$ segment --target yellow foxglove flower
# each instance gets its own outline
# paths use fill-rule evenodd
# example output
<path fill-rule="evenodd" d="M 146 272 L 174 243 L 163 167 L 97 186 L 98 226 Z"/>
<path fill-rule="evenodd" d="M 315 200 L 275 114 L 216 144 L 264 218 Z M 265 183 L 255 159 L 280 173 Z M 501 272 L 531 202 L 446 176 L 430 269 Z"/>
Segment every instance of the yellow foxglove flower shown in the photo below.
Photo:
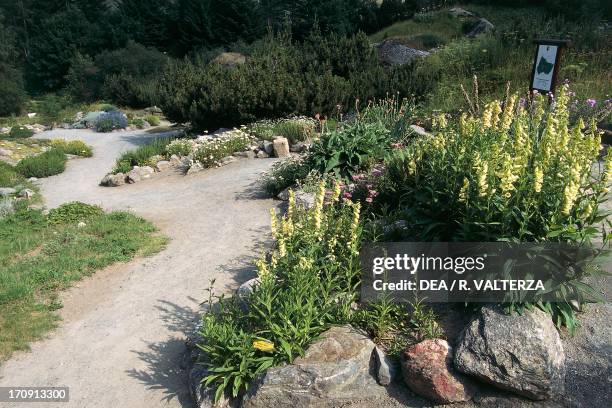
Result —
<path fill-rule="evenodd" d="M 319 184 L 319 188 L 315 197 L 314 214 L 314 218 L 315 230 L 318 231 L 321 229 L 322 217 L 322 211 L 324 202 L 325 192 L 325 184 L 322 180 Z"/>
<path fill-rule="evenodd" d="M 272 235 L 276 238 L 278 235 L 278 221 L 275 210 L 272 208 L 270 209 L 271 223 L 271 229 Z"/>
<path fill-rule="evenodd" d="M 509 97 L 506 105 L 504 109 L 500 125 L 500 129 L 506 131 L 509 129 L 511 124 L 514 117 L 514 112 L 516 99 L 517 97 L 515 93 Z"/>
<path fill-rule="evenodd" d="M 490 103 L 485 106 L 485 109 L 482 116 L 482 125 L 486 130 L 486 128 L 490 128 L 492 125 L 493 108 L 491 104 Z"/>
<path fill-rule="evenodd" d="M 332 196 L 332 200 L 333 202 L 337 202 L 339 200 L 341 192 L 341 186 L 339 181 L 334 182 L 334 186 Z"/>
<path fill-rule="evenodd" d="M 537 193 L 541 192 L 541 190 L 543 182 L 543 172 L 541 168 L 539 167 L 535 167 L 534 172 L 534 191 Z"/>
<path fill-rule="evenodd" d="M 292 221 L 295 207 L 295 195 L 294 191 L 291 189 L 289 190 L 288 199 L 288 203 L 287 218 L 291 221 Z"/>
<path fill-rule="evenodd" d="M 493 101 L 492 104 L 491 125 L 491 127 L 496 128 L 497 128 L 498 125 L 500 120 L 500 115 L 502 111 L 501 108 L 499 101 Z"/>
<path fill-rule="evenodd" d="M 459 196 L 458 201 L 461 202 L 466 202 L 467 200 L 468 195 L 468 191 L 470 184 L 469 180 L 468 179 L 464 177 L 463 184 L 459 192 Z"/>
<path fill-rule="evenodd" d="M 506 198 L 511 198 L 511 191 L 515 190 L 514 184 L 519 177 L 513 172 L 514 168 L 513 162 L 511 157 L 509 153 L 505 153 L 502 160 L 502 164 L 501 169 L 498 173 L 498 177 L 500 178 L 500 186 L 499 186 L 503 196 Z"/>
<path fill-rule="evenodd" d="M 265 340 L 257 340 L 253 342 L 253 347 L 254 349 L 266 352 L 270 352 L 274 350 L 275 348 L 273 343 L 269 341 Z"/>

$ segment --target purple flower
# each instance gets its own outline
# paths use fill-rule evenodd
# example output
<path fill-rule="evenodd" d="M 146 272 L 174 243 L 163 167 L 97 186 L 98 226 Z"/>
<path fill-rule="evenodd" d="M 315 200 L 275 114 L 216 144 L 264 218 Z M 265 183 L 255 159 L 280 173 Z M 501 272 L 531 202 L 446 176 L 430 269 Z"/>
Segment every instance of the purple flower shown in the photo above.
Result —
<path fill-rule="evenodd" d="M 594 99 L 587 99 L 586 102 L 587 105 L 592 108 L 596 105 L 596 100 Z"/>

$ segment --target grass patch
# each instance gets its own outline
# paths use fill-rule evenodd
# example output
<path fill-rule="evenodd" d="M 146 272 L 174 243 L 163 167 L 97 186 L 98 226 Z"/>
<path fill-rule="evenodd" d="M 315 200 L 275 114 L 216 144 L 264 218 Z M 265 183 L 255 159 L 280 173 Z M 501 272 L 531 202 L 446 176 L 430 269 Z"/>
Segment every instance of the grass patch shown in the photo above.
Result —
<path fill-rule="evenodd" d="M 55 139 L 50 142 L 51 146 L 58 149 L 63 151 L 65 154 L 69 154 L 84 157 L 92 157 L 93 153 L 92 148 L 85 143 L 79 140 L 69 141 L 64 140 L 60 139 Z"/>
<path fill-rule="evenodd" d="M 55 148 L 53 148 L 39 155 L 24 158 L 15 166 L 15 170 L 26 178 L 34 177 L 39 178 L 43 178 L 62 173 L 65 169 L 67 159 L 63 150 Z"/>
<path fill-rule="evenodd" d="M 113 174 L 129 172 L 134 166 L 152 166 L 156 164 L 151 162 L 152 156 L 164 155 L 166 151 L 166 146 L 174 139 L 170 138 L 159 138 L 154 140 L 150 143 L 139 147 L 136 149 L 125 152 L 117 159 L 115 166 L 113 170 Z"/>
<path fill-rule="evenodd" d="M 13 351 L 26 349 L 29 342 L 39 339 L 45 332 L 56 325 L 57 317 L 54 311 L 61 307 L 57 300 L 58 291 L 69 287 L 72 282 L 92 274 L 97 270 L 116 262 L 125 262 L 138 255 L 150 255 L 162 249 L 168 240 L 164 237 L 157 235 L 155 227 L 147 221 L 126 212 L 103 213 L 83 204 L 72 203 L 63 206 L 46 216 L 39 210 L 23 208 L 0 221 L 0 361 L 5 360 Z M 78 228 L 77 222 L 85 219 L 86 227 Z"/>
<path fill-rule="evenodd" d="M 14 187 L 18 185 L 26 182 L 26 179 L 20 174 L 16 171 L 14 167 L 4 162 L 0 161 L 0 187 Z"/>

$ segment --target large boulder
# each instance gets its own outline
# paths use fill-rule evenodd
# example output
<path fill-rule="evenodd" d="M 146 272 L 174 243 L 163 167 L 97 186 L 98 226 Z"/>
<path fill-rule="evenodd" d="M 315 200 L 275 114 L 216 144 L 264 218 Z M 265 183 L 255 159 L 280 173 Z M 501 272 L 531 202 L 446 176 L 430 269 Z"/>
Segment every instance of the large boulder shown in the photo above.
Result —
<path fill-rule="evenodd" d="M 522 314 L 506 315 L 501 308 L 485 306 L 477 317 L 471 321 L 462 334 L 456 352 L 455 367 L 462 372 L 476 377 L 495 386 L 535 400 L 545 400 L 563 392 L 565 377 L 565 355 L 559 335 L 548 314 L 538 309 Z"/>
<path fill-rule="evenodd" d="M 132 170 L 127 173 L 127 182 L 131 184 L 138 182 L 144 179 L 150 178 L 155 172 L 153 168 L 149 166 L 144 166 L 140 167 L 135 165 Z"/>
<path fill-rule="evenodd" d="M 290 154 L 289 144 L 287 138 L 283 137 L 278 137 L 273 140 L 273 148 L 275 156 L 280 158 L 284 157 L 288 157 Z"/>
<path fill-rule="evenodd" d="M 444 404 L 471 400 L 474 393 L 474 386 L 469 379 L 455 371 L 452 366 L 452 359 L 453 351 L 447 341 L 438 339 L 424 341 L 408 348 L 402 356 L 402 372 L 405 382 L 412 391 L 435 402 Z"/>
<path fill-rule="evenodd" d="M 411 62 L 417 58 L 429 55 L 429 52 L 411 48 L 403 44 L 398 39 L 388 39 L 376 45 L 379 57 L 379 58 L 384 64 L 392 66 L 399 65 L 403 65 Z"/>
<path fill-rule="evenodd" d="M 315 198 L 315 194 L 306 192 L 302 190 L 294 190 L 295 196 L 295 201 L 296 205 L 303 207 L 304 209 L 308 209 L 314 207 Z M 283 201 L 288 201 L 289 197 L 289 191 L 293 187 L 287 187 L 277 195 L 277 198 Z"/>
<path fill-rule="evenodd" d="M 304 357 L 295 359 L 294 364 L 271 368 L 256 379 L 243 398 L 243 408 L 283 407 L 290 406 L 296 408 L 306 407 L 339 406 L 351 401 L 380 397 L 385 394 L 385 388 L 379 386 L 371 373 L 374 344 L 366 335 L 350 326 L 339 326 L 330 329 L 322 335 L 321 339 L 310 346 Z"/>
<path fill-rule="evenodd" d="M 121 173 L 116 173 L 118 174 L 108 174 L 101 180 L 100 184 L 101 186 L 112 187 L 117 187 L 125 184 L 125 180 L 126 178 L 125 174 Z"/>
<path fill-rule="evenodd" d="M 493 24 L 487 20 L 483 18 L 482 18 L 478 20 L 478 21 L 467 35 L 469 36 L 467 37 L 474 37 L 491 32 L 494 28 Z"/>

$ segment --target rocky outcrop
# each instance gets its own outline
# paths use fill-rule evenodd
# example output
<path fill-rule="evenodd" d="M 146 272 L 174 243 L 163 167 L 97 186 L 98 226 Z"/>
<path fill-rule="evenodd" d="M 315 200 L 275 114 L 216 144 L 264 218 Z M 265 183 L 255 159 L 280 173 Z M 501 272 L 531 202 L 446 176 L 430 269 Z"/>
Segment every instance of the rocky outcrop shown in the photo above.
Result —
<path fill-rule="evenodd" d="M 265 373 L 259 376 L 249 389 L 244 397 L 242 406 L 247 408 L 290 407 L 298 408 L 305 407 L 338 406 L 354 400 L 364 400 L 383 395 L 385 389 L 379 386 L 371 373 L 374 344 L 368 337 L 350 326 L 332 327 L 323 334 L 321 339 L 310 346 L 304 357 L 295 359 L 294 364 L 271 368 Z"/>
<path fill-rule="evenodd" d="M 467 35 L 469 37 L 474 37 L 491 32 L 494 28 L 493 24 L 487 20 L 481 17 L 478 21 Z"/>
<path fill-rule="evenodd" d="M 480 313 L 466 328 L 462 334 L 455 357 L 455 366 L 459 371 L 476 377 L 495 386 L 535 400 L 544 400 L 561 393 L 564 387 L 565 373 L 565 357 L 560 337 L 548 314 L 538 309 L 522 314 L 506 315 L 500 308 L 485 306 Z"/>
<path fill-rule="evenodd" d="M 445 340 L 436 339 L 432 340 L 426 340 L 410 347 L 405 351 L 402 357 L 402 372 L 404 381 L 413 392 L 436 402 L 445 404 L 470 400 L 474 393 L 474 386 L 469 379 L 455 371 L 452 365 L 453 350 Z"/>
<path fill-rule="evenodd" d="M 390 66 L 403 65 L 411 62 L 417 58 L 423 57 L 429 55 L 429 52 L 411 48 L 403 44 L 398 39 L 388 39 L 376 45 L 380 61 L 385 64 Z"/>

